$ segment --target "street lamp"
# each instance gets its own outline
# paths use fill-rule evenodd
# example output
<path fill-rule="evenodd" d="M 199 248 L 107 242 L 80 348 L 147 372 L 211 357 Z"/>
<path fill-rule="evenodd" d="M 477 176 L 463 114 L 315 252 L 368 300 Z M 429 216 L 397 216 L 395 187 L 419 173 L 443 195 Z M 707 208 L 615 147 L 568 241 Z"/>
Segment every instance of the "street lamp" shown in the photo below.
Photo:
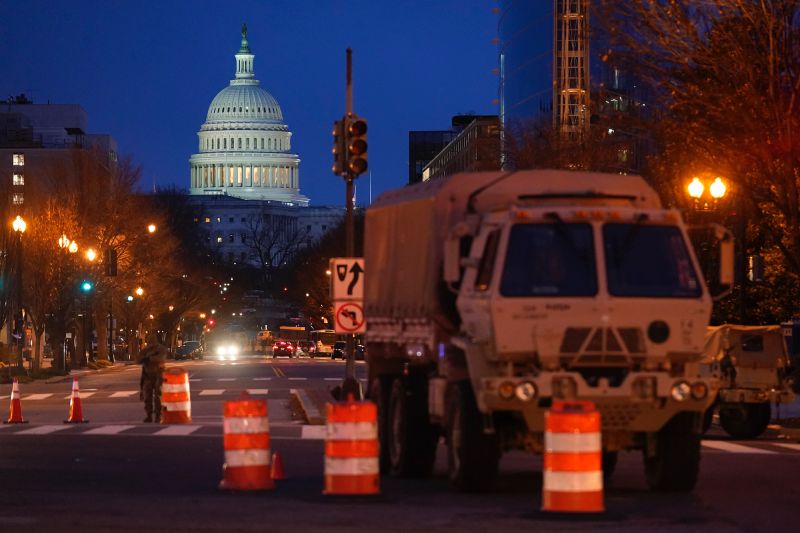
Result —
<path fill-rule="evenodd" d="M 24 325 L 23 302 L 22 272 L 23 266 L 22 251 L 22 235 L 26 231 L 27 225 L 25 221 L 21 216 L 17 215 L 12 223 L 12 227 L 17 236 L 18 253 L 17 258 L 18 262 L 17 267 L 17 297 L 18 313 L 19 335 L 18 362 L 17 362 L 19 369 L 23 368 L 23 353 L 25 342 L 25 330 Z"/>
<path fill-rule="evenodd" d="M 92 248 L 88 248 L 85 254 L 86 259 L 90 262 L 90 263 L 95 261 L 97 257 L 97 252 Z"/>
<path fill-rule="evenodd" d="M 151 223 L 147 227 L 147 231 L 151 234 L 155 233 L 157 229 L 157 227 L 156 225 Z"/>
<path fill-rule="evenodd" d="M 140 286 L 135 289 L 135 291 L 136 295 L 141 297 L 144 293 L 144 291 L 142 287 Z"/>
<path fill-rule="evenodd" d="M 723 178 L 718 176 L 713 179 L 708 185 L 702 181 L 700 177 L 694 176 L 687 187 L 687 192 L 694 202 L 694 210 L 706 211 L 714 209 L 719 201 L 726 196 L 728 188 Z M 711 202 L 704 198 L 704 193 L 707 187 Z"/>

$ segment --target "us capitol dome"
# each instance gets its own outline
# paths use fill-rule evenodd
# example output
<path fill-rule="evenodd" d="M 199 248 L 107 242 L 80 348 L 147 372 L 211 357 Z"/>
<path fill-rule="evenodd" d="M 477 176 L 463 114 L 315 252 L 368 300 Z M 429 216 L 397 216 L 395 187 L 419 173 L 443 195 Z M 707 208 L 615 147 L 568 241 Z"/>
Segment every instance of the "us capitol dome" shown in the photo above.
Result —
<path fill-rule="evenodd" d="M 247 38 L 247 28 L 243 25 L 241 47 L 235 55 L 236 63 L 235 79 L 217 94 L 210 104 L 205 122 L 199 130 L 199 153 L 190 156 L 191 178 L 190 194 L 195 195 L 224 195 L 249 200 L 269 200 L 297 206 L 308 206 L 309 199 L 299 193 L 299 157 L 291 151 L 291 133 L 283 119 L 281 107 L 273 96 L 261 87 L 254 73 L 254 55 L 250 50 Z"/>

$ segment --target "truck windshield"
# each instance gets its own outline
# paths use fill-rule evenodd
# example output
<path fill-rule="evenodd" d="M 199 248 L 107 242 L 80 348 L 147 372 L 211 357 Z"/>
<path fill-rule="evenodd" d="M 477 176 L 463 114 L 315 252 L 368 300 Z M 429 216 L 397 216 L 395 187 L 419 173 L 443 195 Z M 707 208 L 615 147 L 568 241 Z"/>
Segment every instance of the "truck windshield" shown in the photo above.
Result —
<path fill-rule="evenodd" d="M 635 297 L 655 297 L 694 298 L 701 295 L 701 285 L 692 264 L 682 235 L 678 228 L 673 226 L 664 226 L 614 223 L 604 225 L 603 230 L 605 257 L 609 293 L 614 296 Z"/>
<path fill-rule="evenodd" d="M 516 224 L 511 229 L 499 293 L 507 297 L 564 296 L 591 296 L 597 294 L 597 281 L 592 232 L 591 226 L 585 223 L 575 224 L 566 224 L 559 220 L 558 223 L 536 224 Z"/>

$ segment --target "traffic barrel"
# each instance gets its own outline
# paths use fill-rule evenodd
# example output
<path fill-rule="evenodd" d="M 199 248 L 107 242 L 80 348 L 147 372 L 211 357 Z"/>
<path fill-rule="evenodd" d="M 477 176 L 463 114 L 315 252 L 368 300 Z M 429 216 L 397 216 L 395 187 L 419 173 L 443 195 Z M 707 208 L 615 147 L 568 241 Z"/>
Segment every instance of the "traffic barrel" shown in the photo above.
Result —
<path fill-rule="evenodd" d="M 70 406 L 69 419 L 64 421 L 64 423 L 85 423 L 89 422 L 83 418 L 81 399 L 78 381 L 78 377 L 73 377 L 72 390 L 70 400 Z"/>
<path fill-rule="evenodd" d="M 545 415 L 543 490 L 542 511 L 563 512 L 595 513 L 604 511 L 602 460 L 602 444 L 600 414 L 591 401 L 564 401 L 556 400 Z"/>
<path fill-rule="evenodd" d="M 379 450 L 377 424 L 377 409 L 375 403 L 368 401 L 353 401 L 351 396 L 346 402 L 327 404 L 327 432 L 325 450 L 325 476 L 324 495 L 370 495 L 379 494 Z"/>
<path fill-rule="evenodd" d="M 165 370 L 163 374 L 162 393 L 162 409 L 161 420 L 162 424 L 176 424 L 191 423 L 191 404 L 188 372 L 182 368 L 174 367 Z"/>
<path fill-rule="evenodd" d="M 28 423 L 28 421 L 23 419 L 22 412 L 19 388 L 18 380 L 15 377 L 13 380 L 10 407 L 10 414 L 8 420 L 3 423 L 7 424 L 16 423 Z"/>
<path fill-rule="evenodd" d="M 266 400 L 253 400 L 245 390 L 238 400 L 224 402 L 224 444 L 225 462 L 223 466 L 223 479 L 218 487 L 226 490 L 270 490 L 275 488 L 271 473 L 270 439 L 267 406 Z"/>

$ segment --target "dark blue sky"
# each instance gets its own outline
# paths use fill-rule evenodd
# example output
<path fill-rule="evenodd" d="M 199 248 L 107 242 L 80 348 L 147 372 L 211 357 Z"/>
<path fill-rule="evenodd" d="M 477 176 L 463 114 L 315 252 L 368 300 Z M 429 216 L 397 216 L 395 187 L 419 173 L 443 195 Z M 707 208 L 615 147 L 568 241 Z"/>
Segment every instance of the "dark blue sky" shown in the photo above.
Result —
<path fill-rule="evenodd" d="M 447 129 L 452 115 L 467 112 L 497 114 L 497 78 L 491 71 L 497 66 L 495 1 L 487 0 L 321 0 L 125 2 L 117 1 L 0 1 L 0 99 L 24 92 L 37 103 L 78 103 L 88 111 L 90 132 L 114 135 L 122 153 L 131 155 L 143 168 L 145 187 L 153 181 L 188 188 L 188 157 L 197 150 L 197 134 L 213 97 L 234 77 L 234 54 L 239 48 L 241 22 L 248 23 L 250 46 L 256 56 L 255 75 L 282 106 L 284 117 L 293 133 L 293 147 L 301 159 L 301 190 L 316 205 L 343 203 L 344 184 L 330 172 L 331 123 L 344 112 L 345 48 L 354 49 L 355 111 L 370 120 L 369 150 L 373 194 L 407 183 L 408 130 Z M 358 203 L 367 202 L 368 177 L 359 179 Z"/>

